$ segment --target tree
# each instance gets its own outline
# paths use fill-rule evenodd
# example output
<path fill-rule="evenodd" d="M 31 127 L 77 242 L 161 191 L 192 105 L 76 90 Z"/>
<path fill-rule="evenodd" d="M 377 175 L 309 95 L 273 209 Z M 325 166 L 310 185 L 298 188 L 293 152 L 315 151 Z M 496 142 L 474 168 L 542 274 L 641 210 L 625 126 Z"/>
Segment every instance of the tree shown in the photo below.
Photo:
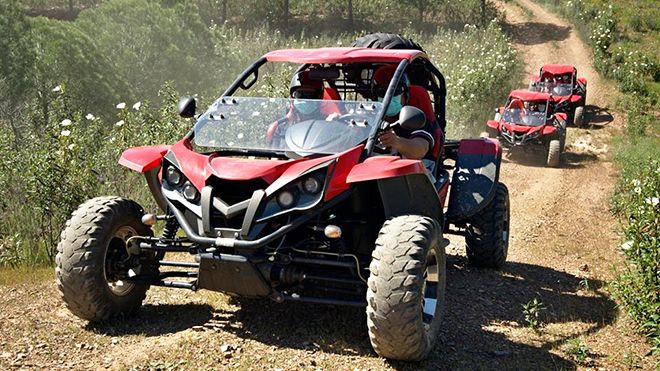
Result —
<path fill-rule="evenodd" d="M 354 29 L 354 25 L 353 6 L 353 2 L 352 0 L 348 0 L 348 5 L 347 3 L 348 9 L 348 17 L 350 29 L 352 30 Z"/>

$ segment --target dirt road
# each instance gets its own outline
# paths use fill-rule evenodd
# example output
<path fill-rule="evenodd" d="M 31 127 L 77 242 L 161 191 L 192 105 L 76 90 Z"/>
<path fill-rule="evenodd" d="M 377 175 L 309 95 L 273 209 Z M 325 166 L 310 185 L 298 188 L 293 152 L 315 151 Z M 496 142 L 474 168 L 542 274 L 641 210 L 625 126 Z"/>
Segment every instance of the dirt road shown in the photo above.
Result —
<path fill-rule="evenodd" d="M 422 364 L 405 364 L 379 359 L 371 349 L 364 326 L 365 316 L 362 309 L 324 307 L 296 304 L 274 304 L 267 301 L 237 301 L 219 293 L 151 289 L 141 314 L 116 325 L 91 326 L 72 317 L 58 298 L 52 280 L 11 287 L 0 286 L 1 304 L 0 369 L 20 368 L 73 369 L 111 368 L 116 369 L 368 369 L 561 369 L 591 368 L 600 369 L 652 368 L 647 345 L 633 332 L 602 285 L 612 274 L 612 265 L 618 262 L 616 224 L 606 205 L 617 175 L 609 159 L 608 139 L 617 126 L 616 114 L 607 112 L 614 100 L 611 87 L 601 81 L 593 69 L 589 52 L 568 24 L 528 0 L 500 4 L 508 23 L 507 29 L 524 62 L 526 75 L 533 75 L 543 63 L 572 63 L 589 82 L 588 111 L 592 125 L 587 129 L 569 128 L 565 166 L 556 170 L 543 167 L 543 160 L 505 159 L 501 177 L 511 192 L 511 240 L 509 262 L 501 273 L 468 267 L 460 239 L 448 246 L 448 308 L 440 339 L 433 355 Z M 540 302 L 539 327 L 533 330 L 526 325 L 522 306 L 536 298 Z M 587 346 L 587 358 L 578 363 L 571 355 L 565 342 L 577 337 Z"/>

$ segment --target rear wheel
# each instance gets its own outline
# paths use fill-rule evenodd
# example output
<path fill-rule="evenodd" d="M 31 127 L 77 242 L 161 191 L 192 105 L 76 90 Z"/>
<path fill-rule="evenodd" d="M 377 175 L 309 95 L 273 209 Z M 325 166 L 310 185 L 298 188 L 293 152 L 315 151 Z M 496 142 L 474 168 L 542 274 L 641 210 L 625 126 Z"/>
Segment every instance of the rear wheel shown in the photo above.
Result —
<path fill-rule="evenodd" d="M 561 153 L 562 148 L 561 141 L 557 139 L 553 139 L 555 140 L 551 140 L 548 146 L 547 162 L 547 166 L 553 167 L 557 167 L 560 165 Z"/>
<path fill-rule="evenodd" d="M 152 236 L 151 229 L 141 222 L 143 211 L 140 205 L 131 200 L 115 197 L 98 197 L 90 200 L 81 205 L 67 222 L 57 249 L 56 264 L 56 278 L 59 291 L 68 308 L 78 317 L 91 321 L 107 320 L 112 317 L 129 314 L 140 307 L 149 287 L 147 284 L 126 282 L 130 269 L 136 274 L 157 271 L 157 267 L 153 256 L 140 256 L 128 251 L 136 251 L 136 240 L 130 238 L 136 236 Z"/>
<path fill-rule="evenodd" d="M 367 321 L 369 336 L 374 350 L 383 357 L 401 360 L 414 361 L 424 359 L 432 349 L 438 334 L 444 307 L 446 275 L 444 248 L 441 244 L 442 238 L 442 231 L 438 223 L 430 218 L 413 215 L 407 215 L 393 218 L 385 222 L 380 231 L 372 257 L 367 295 Z"/>
<path fill-rule="evenodd" d="M 466 245 L 466 250 L 469 263 L 473 266 L 491 268 L 500 268 L 504 265 L 508 253 L 509 233 L 509 197 L 507 187 L 502 183 L 497 183 L 494 197 L 486 207 L 480 212 L 469 219 L 465 237 Z"/>
<path fill-rule="evenodd" d="M 584 106 L 580 106 L 575 109 L 574 118 L 574 124 L 578 127 L 582 127 L 586 124 L 584 114 Z"/>

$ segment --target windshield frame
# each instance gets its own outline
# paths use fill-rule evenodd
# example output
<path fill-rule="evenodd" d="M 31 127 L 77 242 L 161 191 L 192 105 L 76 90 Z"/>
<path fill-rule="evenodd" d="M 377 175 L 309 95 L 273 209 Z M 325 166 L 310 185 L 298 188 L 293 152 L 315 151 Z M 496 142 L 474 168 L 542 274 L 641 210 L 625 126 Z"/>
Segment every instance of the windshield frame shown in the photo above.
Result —
<path fill-rule="evenodd" d="M 377 122 L 382 123 L 379 125 L 374 125 L 367 139 L 364 151 L 361 156 L 361 161 L 372 155 L 373 150 L 376 143 L 378 134 L 383 128 L 384 117 L 393 96 L 395 88 L 401 79 L 406 68 L 411 63 L 406 59 L 401 59 L 387 89 L 385 96 L 382 102 L 383 106 L 377 117 Z M 242 72 L 223 93 L 220 98 L 230 97 L 240 88 L 249 89 L 259 77 L 259 68 L 268 62 L 265 56 L 262 56 Z M 441 111 L 440 115 L 441 121 L 445 119 L 444 111 L 445 107 L 444 97 L 446 92 L 444 76 L 431 64 L 429 60 L 418 56 L 417 59 L 422 59 L 424 63 L 428 66 L 433 75 L 437 77 L 440 84 L 439 90 L 441 94 L 441 105 L 435 109 Z M 184 137 L 192 142 L 195 134 L 193 126 Z M 297 70 L 301 70 L 309 66 L 304 64 Z M 253 80 L 246 82 L 253 75 Z M 366 99 L 365 102 L 370 102 Z M 279 155 L 279 153 L 272 153 Z"/>
<path fill-rule="evenodd" d="M 518 123 L 511 122 L 504 119 L 506 112 L 510 110 L 509 106 L 513 99 L 517 99 L 519 98 L 509 97 L 509 99 L 504 107 L 502 114 L 502 120 L 508 123 L 516 125 L 536 127 L 547 125 L 550 118 L 550 113 L 552 105 L 551 97 L 546 100 L 521 100 L 524 104 L 533 102 L 537 104 L 545 104 L 545 110 L 543 113 L 543 122 L 538 125 L 531 125 L 520 122 Z"/>

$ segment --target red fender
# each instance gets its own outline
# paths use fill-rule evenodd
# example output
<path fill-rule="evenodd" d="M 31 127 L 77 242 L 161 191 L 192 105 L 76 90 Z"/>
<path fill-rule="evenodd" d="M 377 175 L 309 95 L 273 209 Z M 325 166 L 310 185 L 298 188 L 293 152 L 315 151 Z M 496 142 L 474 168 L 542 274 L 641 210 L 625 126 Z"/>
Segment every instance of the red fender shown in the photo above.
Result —
<path fill-rule="evenodd" d="M 542 134 L 545 136 L 554 134 L 557 130 L 556 127 L 548 125 L 547 125 L 543 127 L 543 129 Z"/>
<path fill-rule="evenodd" d="M 560 119 L 564 121 L 567 121 L 568 116 L 567 114 L 562 112 L 563 113 L 556 113 L 555 116 L 558 119 Z"/>
<path fill-rule="evenodd" d="M 577 103 L 581 101 L 582 100 L 582 96 L 581 95 L 573 94 L 569 97 L 571 103 Z"/>
<path fill-rule="evenodd" d="M 487 122 L 487 126 L 494 129 L 498 130 L 499 128 L 499 121 L 492 120 L 488 120 Z"/>
<path fill-rule="evenodd" d="M 584 85 L 587 85 L 587 79 L 583 77 L 581 77 L 577 79 L 578 82 Z"/>
<path fill-rule="evenodd" d="M 402 176 L 412 174 L 426 174 L 426 169 L 420 160 L 414 160 L 402 159 L 397 156 L 376 156 L 368 158 L 362 163 L 358 164 L 350 171 L 346 180 L 347 183 L 355 183 L 364 181 L 381 179 Z"/>
<path fill-rule="evenodd" d="M 123 152 L 119 160 L 119 164 L 133 170 L 141 173 L 145 173 L 150 170 L 159 166 L 163 157 L 171 147 L 170 145 L 157 145 L 153 146 L 134 147 L 128 149 Z"/>

